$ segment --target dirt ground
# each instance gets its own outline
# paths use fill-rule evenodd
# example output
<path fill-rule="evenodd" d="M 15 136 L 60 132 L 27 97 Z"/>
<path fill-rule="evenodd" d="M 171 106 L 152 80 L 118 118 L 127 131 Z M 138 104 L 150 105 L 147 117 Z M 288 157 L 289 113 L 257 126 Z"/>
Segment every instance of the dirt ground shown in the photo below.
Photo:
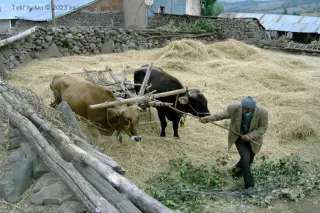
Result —
<path fill-rule="evenodd" d="M 250 205 L 245 205 L 237 203 L 230 205 L 231 202 L 230 199 L 220 199 L 220 201 L 206 207 L 206 210 L 202 213 L 212 213 L 216 212 L 223 213 L 237 213 L 241 212 L 246 213 L 258 213 L 256 212 L 265 213 L 306 213 L 304 212 L 316 213 L 320 212 L 320 192 L 315 192 L 314 195 L 306 197 L 298 202 L 288 201 L 277 201 L 273 202 L 271 206 L 267 208 L 262 208 Z"/>
<path fill-rule="evenodd" d="M 270 131 L 265 138 L 265 145 L 260 153 L 276 159 L 292 153 L 296 153 L 306 158 L 320 156 L 320 147 L 317 134 L 313 135 L 314 131 L 320 132 L 317 128 L 319 124 L 318 107 L 309 105 L 303 106 L 298 102 L 298 106 L 291 104 L 281 105 L 281 101 L 307 101 L 312 102 L 312 98 L 319 100 L 316 95 L 319 90 L 320 57 L 295 55 L 276 51 L 264 51 L 262 55 L 247 47 L 248 59 L 240 55 L 243 48 L 233 49 L 232 45 L 228 47 L 213 48 L 211 53 L 213 54 L 212 61 L 200 60 L 194 63 L 186 58 L 177 58 L 171 53 L 164 53 L 159 57 L 153 56 L 164 50 L 142 51 L 86 57 L 82 56 L 34 61 L 25 67 L 18 68 L 11 77 L 9 83 L 30 88 L 42 99 L 44 104 L 49 104 L 52 100 L 52 94 L 49 88 L 48 83 L 54 74 L 62 73 L 79 72 L 83 67 L 88 69 L 101 70 L 106 63 L 114 70 L 121 70 L 124 63 L 135 68 L 152 61 L 165 67 L 165 70 L 178 77 L 185 84 L 191 87 L 197 87 L 207 82 L 208 86 L 206 93 L 209 103 L 209 107 L 215 111 L 219 111 L 224 108 L 232 101 L 237 101 L 245 94 L 247 95 L 251 93 L 259 99 L 260 103 L 272 111 L 271 118 Z M 164 168 L 168 160 L 183 152 L 195 159 L 208 162 L 213 161 L 217 153 L 226 153 L 227 132 L 216 127 L 200 124 L 194 120 L 188 118 L 185 129 L 179 129 L 183 140 L 177 141 L 172 138 L 171 123 L 167 128 L 167 139 L 158 138 L 157 133 L 151 132 L 147 129 L 142 129 L 143 143 L 137 144 L 127 142 L 123 145 L 119 145 L 114 138 L 108 139 L 106 146 L 106 153 L 112 157 L 127 170 L 127 177 L 139 186 L 143 186 L 146 179 Z M 234 212 L 273 212 L 277 213 L 320 212 L 320 193 L 316 192 L 314 197 L 307 197 L 297 203 L 280 201 L 273 202 L 271 208 L 267 209 L 248 205 L 242 205 L 229 198 L 219 198 L 217 202 L 209 203 L 204 213 L 223 212 L 221 213 Z M 295 138 L 291 135 L 299 130 L 308 138 L 304 140 Z M 238 161 L 238 154 L 234 147 L 229 154 L 233 162 Z M 6 205 L 9 212 L 15 207 Z M 177 51 L 186 51 L 183 47 Z M 186 56 L 193 53 L 193 48 Z M 35 208 L 27 204 L 31 210 Z M 2 152 L 0 148 L 0 155 L 5 156 Z M 256 62 L 255 56 L 260 56 Z M 38 212 L 48 212 L 43 209 Z M 248 78 L 255 83 L 248 82 Z M 20 212 L 17 208 L 14 212 Z M 230 53 L 237 50 L 237 53 Z M 307 137 L 310 131 L 311 136 Z"/>

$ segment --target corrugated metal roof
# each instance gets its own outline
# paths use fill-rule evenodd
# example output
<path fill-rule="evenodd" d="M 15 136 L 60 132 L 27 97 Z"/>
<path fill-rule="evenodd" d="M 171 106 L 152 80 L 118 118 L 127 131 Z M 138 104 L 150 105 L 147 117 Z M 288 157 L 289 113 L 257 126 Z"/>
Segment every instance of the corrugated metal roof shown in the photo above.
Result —
<path fill-rule="evenodd" d="M 1 0 L 0 5 L 1 10 L 0 15 L 0 20 L 7 19 L 19 19 L 35 21 L 48 21 L 52 19 L 51 10 L 51 0 Z M 54 3 L 57 8 L 55 11 L 55 17 L 59 17 L 65 15 L 78 9 L 91 4 L 97 0 L 55 0 Z"/>
<path fill-rule="evenodd" d="M 258 19 L 260 23 L 264 26 L 266 30 L 284 31 L 289 32 L 313 33 L 320 33 L 320 17 L 302 16 L 275 14 L 248 13 L 239 13 L 229 12 L 225 12 L 221 14 L 220 13 L 219 17 L 230 18 L 254 18 Z"/>

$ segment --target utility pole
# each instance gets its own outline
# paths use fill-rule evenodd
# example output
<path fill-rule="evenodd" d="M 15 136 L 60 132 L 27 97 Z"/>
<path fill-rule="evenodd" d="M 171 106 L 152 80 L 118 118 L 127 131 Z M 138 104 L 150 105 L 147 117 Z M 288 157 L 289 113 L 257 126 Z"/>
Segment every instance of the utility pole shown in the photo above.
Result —
<path fill-rule="evenodd" d="M 56 23 L 54 11 L 54 0 L 51 0 L 51 5 L 52 19 L 54 27 L 56 27 Z"/>
<path fill-rule="evenodd" d="M 171 0 L 171 14 L 173 14 L 173 0 Z"/>

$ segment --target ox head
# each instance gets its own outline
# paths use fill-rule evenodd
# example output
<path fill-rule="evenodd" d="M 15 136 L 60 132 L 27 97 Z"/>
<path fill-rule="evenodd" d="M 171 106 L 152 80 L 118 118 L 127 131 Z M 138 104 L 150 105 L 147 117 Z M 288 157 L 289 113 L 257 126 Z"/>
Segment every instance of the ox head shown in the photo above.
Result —
<path fill-rule="evenodd" d="M 141 110 L 141 108 L 135 105 L 131 106 L 122 106 L 119 110 L 111 109 L 107 111 L 111 112 L 112 116 L 116 118 L 119 129 L 118 131 L 124 132 L 126 134 L 134 141 L 138 142 L 142 139 L 139 135 L 138 137 L 138 130 L 137 132 L 138 127 L 139 117 L 139 113 Z"/>
<path fill-rule="evenodd" d="M 180 97 L 179 100 L 180 104 L 186 105 L 185 106 L 185 111 L 199 117 L 202 117 L 210 115 L 210 113 L 208 109 L 208 102 L 206 98 L 202 92 L 204 90 L 191 90 L 187 92 L 185 96 Z"/>

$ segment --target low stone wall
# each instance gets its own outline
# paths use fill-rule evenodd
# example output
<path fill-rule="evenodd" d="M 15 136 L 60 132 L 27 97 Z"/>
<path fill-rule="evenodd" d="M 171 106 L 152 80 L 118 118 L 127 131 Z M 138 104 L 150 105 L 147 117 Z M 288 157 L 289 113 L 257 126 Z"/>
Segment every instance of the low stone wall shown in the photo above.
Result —
<path fill-rule="evenodd" d="M 235 19 L 212 17 L 204 17 L 184 15 L 159 14 L 158 14 L 154 14 L 156 15 L 149 21 L 149 27 L 151 28 L 163 26 L 170 24 L 173 25 L 177 25 L 180 23 L 193 23 L 197 21 L 202 20 L 210 21 L 215 26 L 218 31 L 222 33 L 224 38 L 231 38 L 244 41 L 248 43 L 254 43 L 259 40 L 267 39 L 267 34 L 263 26 L 257 20 L 253 19 Z"/>
<path fill-rule="evenodd" d="M 151 36 L 146 33 L 141 33 L 141 31 L 132 29 L 126 30 L 122 28 L 96 27 L 68 27 L 62 26 L 57 28 L 47 27 L 39 27 L 36 32 L 25 38 L 0 48 L 0 73 L 4 73 L 3 67 L 7 70 L 15 68 L 30 61 L 35 58 L 58 57 L 73 55 L 88 55 L 105 53 L 120 52 L 132 49 L 139 50 L 163 47 L 169 41 L 183 38 L 174 38 L 169 36 L 165 37 L 159 36 Z M 231 38 L 244 41 L 248 43 L 255 44 L 257 41 L 265 39 L 266 34 L 262 26 L 256 20 L 248 19 L 228 19 L 222 18 L 173 15 L 164 15 L 158 14 L 149 22 L 150 27 L 158 27 L 170 23 L 176 24 L 179 22 L 185 22 L 190 23 L 200 19 L 210 19 L 217 29 L 215 34 L 196 38 L 203 41 L 209 42 Z M 163 32 L 165 35 L 169 32 Z"/>
<path fill-rule="evenodd" d="M 79 11 L 77 11 L 72 13 L 65 16 L 60 17 L 56 19 L 56 26 L 66 26 L 71 27 L 75 26 L 88 27 L 103 27 L 107 28 L 116 27 L 124 27 L 124 16 L 123 12 L 118 12 L 98 13 L 94 13 Z M 36 21 L 17 20 L 16 28 L 21 29 L 26 29 L 30 28 L 34 26 L 47 27 L 53 27 L 52 21 L 47 22 L 47 21 L 36 22 Z"/>
<path fill-rule="evenodd" d="M 55 57 L 59 57 L 71 55 L 88 55 L 104 53 L 121 52 L 131 49 L 140 50 L 161 47 L 165 40 L 163 39 L 158 39 L 148 40 L 144 37 L 137 34 L 134 30 L 114 29 L 107 29 L 95 27 L 85 28 L 71 28 L 67 27 L 51 28 L 43 28 L 39 27 L 36 32 L 23 39 L 7 45 L 0 48 L 0 64 L 2 62 L 7 70 L 12 69 L 35 58 Z"/>

